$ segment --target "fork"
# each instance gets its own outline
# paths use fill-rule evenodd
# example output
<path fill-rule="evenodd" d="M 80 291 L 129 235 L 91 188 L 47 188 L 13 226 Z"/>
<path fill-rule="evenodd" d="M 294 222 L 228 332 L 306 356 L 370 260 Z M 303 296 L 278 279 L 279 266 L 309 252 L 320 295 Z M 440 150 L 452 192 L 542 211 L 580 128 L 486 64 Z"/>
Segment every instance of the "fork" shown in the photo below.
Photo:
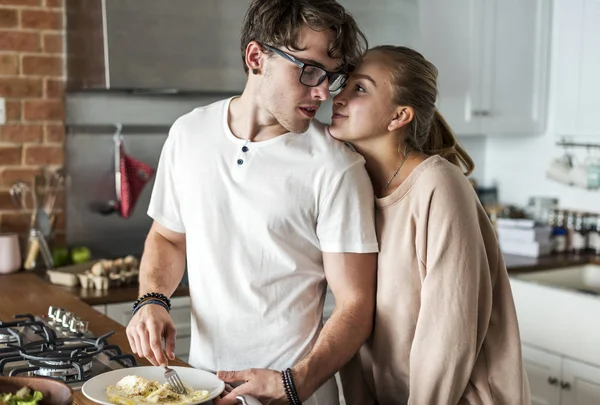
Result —
<path fill-rule="evenodd" d="M 186 394 L 187 391 L 180 378 L 176 371 L 164 365 L 165 371 L 164 376 L 173 390 L 179 394 Z"/>

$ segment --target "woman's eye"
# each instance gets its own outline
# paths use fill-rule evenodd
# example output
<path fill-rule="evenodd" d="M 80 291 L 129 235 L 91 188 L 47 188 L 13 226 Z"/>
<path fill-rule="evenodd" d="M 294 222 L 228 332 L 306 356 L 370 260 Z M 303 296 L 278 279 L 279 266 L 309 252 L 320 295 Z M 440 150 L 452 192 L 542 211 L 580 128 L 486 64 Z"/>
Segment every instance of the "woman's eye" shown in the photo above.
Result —
<path fill-rule="evenodd" d="M 359 92 L 365 92 L 365 89 L 361 86 L 357 84 L 355 87 L 355 90 Z"/>

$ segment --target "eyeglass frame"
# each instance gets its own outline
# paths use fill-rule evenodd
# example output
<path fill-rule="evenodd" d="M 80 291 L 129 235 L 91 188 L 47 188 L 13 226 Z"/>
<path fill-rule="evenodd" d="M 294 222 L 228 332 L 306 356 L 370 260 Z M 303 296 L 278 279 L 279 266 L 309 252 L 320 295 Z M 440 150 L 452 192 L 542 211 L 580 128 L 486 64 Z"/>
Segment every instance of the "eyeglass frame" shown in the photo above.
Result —
<path fill-rule="evenodd" d="M 303 62 L 291 55 L 277 48 L 267 45 L 261 45 L 267 49 L 275 53 L 300 67 L 301 69 L 298 79 L 301 84 L 307 87 L 316 87 L 322 84 L 326 77 L 331 85 L 332 81 L 329 79 L 334 75 L 340 75 L 344 78 L 339 87 L 332 90 L 329 86 L 328 88 L 330 92 L 335 92 L 343 88 L 349 77 L 348 73 L 339 71 L 337 72 L 331 72 L 327 70 L 320 66 L 313 64 Z M 311 67 L 316 68 L 325 72 L 325 73 L 318 81 L 315 85 L 308 85 L 302 82 L 301 78 L 304 73 L 306 67 Z"/>

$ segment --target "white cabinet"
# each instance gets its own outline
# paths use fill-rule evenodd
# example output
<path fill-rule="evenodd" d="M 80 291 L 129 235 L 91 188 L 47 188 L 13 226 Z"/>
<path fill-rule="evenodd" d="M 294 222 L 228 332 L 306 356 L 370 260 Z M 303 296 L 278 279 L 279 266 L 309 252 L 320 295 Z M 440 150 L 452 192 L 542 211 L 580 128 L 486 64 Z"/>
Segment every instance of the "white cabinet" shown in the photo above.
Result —
<path fill-rule="evenodd" d="M 600 367 L 596 367 L 579 362 L 567 359 L 563 359 L 563 378 L 562 405 L 598 405 L 600 402 Z"/>
<path fill-rule="evenodd" d="M 525 369 L 528 377 L 531 393 L 531 401 L 532 405 L 560 405 L 561 357 L 523 344 L 522 350 Z"/>
<path fill-rule="evenodd" d="M 559 135 L 600 136 L 600 120 L 596 117 L 600 104 L 600 31 L 600 0 L 555 0 L 553 68 L 553 85 L 556 92 L 554 97 L 557 101 L 553 113 L 554 130 Z"/>
<path fill-rule="evenodd" d="M 171 299 L 171 310 L 170 314 L 176 327 L 177 332 L 175 353 L 177 357 L 187 362 L 189 357 L 189 353 L 191 332 L 191 305 L 189 297 L 176 297 Z M 110 304 L 106 305 L 106 315 L 122 325 L 127 326 L 131 318 L 131 314 L 133 302 L 126 302 L 128 303 Z"/>
<path fill-rule="evenodd" d="M 600 367 L 596 367 L 527 345 L 523 345 L 523 358 L 530 385 L 532 405 L 596 405 L 600 403 Z"/>
<path fill-rule="evenodd" d="M 381 45 L 403 45 L 412 47 L 416 47 L 418 43 L 419 29 L 419 21 L 418 17 L 419 9 L 419 0 L 380 0 L 369 2 L 362 0 L 339 0 L 339 2 L 355 19 L 357 23 L 367 38 L 369 47 Z"/>
<path fill-rule="evenodd" d="M 551 0 L 493 0 L 484 2 L 476 0 L 456 0 L 451 2 L 439 0 L 420 0 L 420 14 L 421 44 L 419 48 L 425 56 L 437 66 L 439 89 L 438 108 L 458 135 L 483 134 L 529 134 L 543 132 L 545 128 L 551 22 Z"/>

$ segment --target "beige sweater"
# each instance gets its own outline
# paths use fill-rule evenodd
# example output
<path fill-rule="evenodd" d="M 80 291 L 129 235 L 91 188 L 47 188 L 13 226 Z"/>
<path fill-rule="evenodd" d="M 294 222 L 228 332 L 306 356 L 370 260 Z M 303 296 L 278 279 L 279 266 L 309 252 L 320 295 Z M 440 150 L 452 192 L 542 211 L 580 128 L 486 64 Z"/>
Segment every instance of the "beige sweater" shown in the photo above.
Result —
<path fill-rule="evenodd" d="M 492 227 L 470 184 L 458 168 L 439 156 L 434 156 L 421 163 L 391 195 L 378 200 L 377 224 L 380 247 L 378 277 L 377 305 L 373 333 L 359 354 L 341 371 L 346 401 L 349 405 L 392 404 L 430 405 L 439 404 L 530 404 L 529 388 L 522 362 L 520 339 L 514 304 L 506 268 Z"/>

